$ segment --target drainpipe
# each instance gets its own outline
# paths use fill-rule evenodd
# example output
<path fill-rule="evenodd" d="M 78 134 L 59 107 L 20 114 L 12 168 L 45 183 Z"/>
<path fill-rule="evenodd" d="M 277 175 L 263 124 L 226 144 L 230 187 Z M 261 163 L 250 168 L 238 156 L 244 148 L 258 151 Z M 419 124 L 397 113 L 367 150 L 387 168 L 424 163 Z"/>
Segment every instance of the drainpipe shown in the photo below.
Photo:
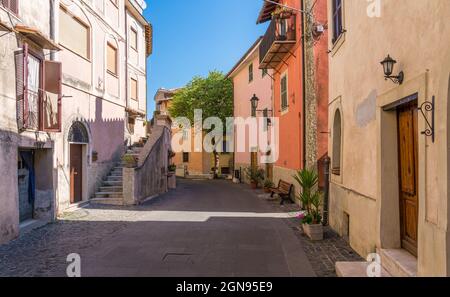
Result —
<path fill-rule="evenodd" d="M 306 76 L 305 78 L 306 70 L 306 55 L 305 48 L 306 44 L 305 39 L 305 16 L 303 12 L 301 15 L 301 30 L 302 34 L 301 38 L 302 42 L 301 46 L 302 50 L 302 101 L 303 99 L 302 106 L 302 118 L 303 124 L 302 122 L 303 148 L 302 154 L 303 160 L 303 168 L 306 168 L 306 112 L 306 106 L 305 102 L 306 94 Z M 304 9 L 304 0 L 300 0 L 302 9 Z"/>
<path fill-rule="evenodd" d="M 126 111 L 126 107 L 127 109 L 129 105 L 128 89 L 129 75 L 129 68 L 128 61 L 129 57 L 128 40 L 128 10 L 129 9 L 125 8 L 125 106 L 126 106 L 125 111 L 125 123 L 126 131 L 128 131 L 128 112 Z M 131 134 L 130 137 L 127 141 L 127 146 L 132 144 L 131 141 Z M 128 148 L 124 147 L 125 151 L 126 152 Z"/>
<path fill-rule="evenodd" d="M 50 39 L 53 41 L 55 41 L 56 36 L 55 31 L 56 23 L 55 16 L 56 18 L 55 11 L 55 1 L 57 0 L 50 0 Z M 50 60 L 53 61 L 55 60 L 55 51 L 50 51 Z"/>

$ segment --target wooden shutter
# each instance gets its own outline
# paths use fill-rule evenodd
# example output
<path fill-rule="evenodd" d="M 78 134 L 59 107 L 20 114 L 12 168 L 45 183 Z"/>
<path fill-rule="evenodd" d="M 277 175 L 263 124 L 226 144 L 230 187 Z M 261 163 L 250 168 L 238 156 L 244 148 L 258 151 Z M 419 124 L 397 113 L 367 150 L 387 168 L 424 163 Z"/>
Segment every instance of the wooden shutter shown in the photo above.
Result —
<path fill-rule="evenodd" d="M 18 14 L 18 12 L 19 0 L 9 0 L 9 7 L 12 12 L 16 14 Z"/>
<path fill-rule="evenodd" d="M 138 98 L 138 84 L 137 80 L 132 78 L 131 81 L 131 99 L 136 100 L 137 102 Z"/>
<path fill-rule="evenodd" d="M 118 74 L 118 69 L 117 65 L 118 63 L 117 50 L 114 46 L 109 43 L 107 43 L 107 69 L 109 73 L 116 75 Z"/>
<path fill-rule="evenodd" d="M 44 61 L 44 88 L 43 101 L 41 116 L 41 120 L 42 126 L 44 131 L 61 132 L 61 128 L 62 94 L 62 65 L 60 62 L 50 61 Z"/>
<path fill-rule="evenodd" d="M 16 14 L 18 14 L 19 0 L 2 0 L 2 5 L 6 8 L 12 12 Z"/>
<path fill-rule="evenodd" d="M 24 43 L 23 49 L 15 53 L 16 79 L 16 89 L 17 111 L 17 116 L 18 126 L 19 130 L 23 130 L 27 128 L 28 124 L 28 119 L 29 115 L 28 108 L 27 83 L 28 69 L 28 45 Z"/>

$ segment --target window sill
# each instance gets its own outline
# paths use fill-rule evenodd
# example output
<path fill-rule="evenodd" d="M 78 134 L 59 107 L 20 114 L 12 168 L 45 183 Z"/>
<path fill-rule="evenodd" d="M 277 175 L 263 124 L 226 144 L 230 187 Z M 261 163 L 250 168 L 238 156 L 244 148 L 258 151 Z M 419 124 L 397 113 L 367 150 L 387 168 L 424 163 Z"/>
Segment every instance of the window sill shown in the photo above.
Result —
<path fill-rule="evenodd" d="M 78 53 L 72 50 L 66 46 L 62 45 L 64 44 L 59 43 L 59 45 L 63 48 L 79 57 L 84 60 L 90 63 L 93 62 L 90 59 L 90 58 L 85 57 Z"/>
<path fill-rule="evenodd" d="M 331 56 L 333 57 L 339 50 L 345 41 L 346 31 L 344 31 L 333 44 L 331 51 Z"/>
<path fill-rule="evenodd" d="M 282 109 L 280 113 L 281 116 L 283 116 L 289 113 L 289 108 L 288 107 L 283 109 Z"/>
<path fill-rule="evenodd" d="M 119 78 L 118 74 L 115 73 L 110 71 L 111 70 L 107 70 L 107 73 L 112 76 L 118 79 Z"/>

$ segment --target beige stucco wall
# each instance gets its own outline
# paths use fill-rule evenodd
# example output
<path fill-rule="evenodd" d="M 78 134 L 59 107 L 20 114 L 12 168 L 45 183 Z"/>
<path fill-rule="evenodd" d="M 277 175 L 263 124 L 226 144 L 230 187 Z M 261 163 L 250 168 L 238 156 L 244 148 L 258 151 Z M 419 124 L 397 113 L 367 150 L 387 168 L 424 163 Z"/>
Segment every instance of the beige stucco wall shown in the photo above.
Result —
<path fill-rule="evenodd" d="M 341 176 L 333 176 L 331 192 L 331 221 L 333 227 L 340 231 L 343 211 L 350 215 L 350 244 L 364 257 L 376 247 L 387 248 L 400 248 L 398 213 L 394 210 L 398 200 L 398 187 L 397 158 L 395 154 L 396 138 L 392 133 L 396 128 L 395 116 L 382 110 L 385 105 L 419 92 L 419 105 L 436 95 L 436 142 L 432 143 L 430 138 L 419 135 L 419 240 L 418 275 L 448 275 L 450 266 L 448 241 L 448 168 L 448 107 L 450 64 L 450 2 L 446 0 L 426 1 L 415 0 L 381 1 L 381 17 L 369 18 L 366 11 L 369 4 L 365 1 L 347 0 L 344 4 L 344 34 L 330 54 L 330 98 L 329 111 L 331 132 L 336 109 L 341 109 L 343 121 L 343 134 Z M 402 87 L 385 80 L 380 63 L 389 54 L 398 61 L 394 75 L 403 70 L 405 74 L 405 81 Z M 425 130 L 425 121 L 419 113 L 419 131 Z M 375 223 L 376 229 L 361 226 Z M 331 134 L 329 149 L 333 158 Z"/>

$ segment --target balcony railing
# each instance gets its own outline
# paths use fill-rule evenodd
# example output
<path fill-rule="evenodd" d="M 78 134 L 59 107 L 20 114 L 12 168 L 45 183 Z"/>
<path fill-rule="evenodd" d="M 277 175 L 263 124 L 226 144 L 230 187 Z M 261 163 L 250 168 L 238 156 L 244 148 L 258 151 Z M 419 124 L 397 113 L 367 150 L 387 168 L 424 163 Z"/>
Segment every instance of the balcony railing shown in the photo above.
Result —
<path fill-rule="evenodd" d="M 61 108 L 58 94 L 53 94 L 49 92 L 28 90 L 26 92 L 26 97 L 21 97 L 17 102 L 17 113 L 19 128 L 21 131 L 25 130 L 57 132 L 60 128 L 61 116 Z"/>
<path fill-rule="evenodd" d="M 274 69 L 282 62 L 284 57 L 289 53 L 291 49 L 296 43 L 296 15 L 293 15 L 288 18 L 279 18 L 272 20 L 270 25 L 260 45 L 260 69 Z"/>
<path fill-rule="evenodd" d="M 40 114 L 39 116 L 40 107 L 39 109 L 40 103 L 40 96 L 39 92 L 36 92 L 31 90 L 27 90 L 27 97 L 24 96 L 17 101 L 18 105 L 18 117 L 19 129 L 24 130 L 24 129 L 37 130 L 39 129 L 39 122 Z"/>

